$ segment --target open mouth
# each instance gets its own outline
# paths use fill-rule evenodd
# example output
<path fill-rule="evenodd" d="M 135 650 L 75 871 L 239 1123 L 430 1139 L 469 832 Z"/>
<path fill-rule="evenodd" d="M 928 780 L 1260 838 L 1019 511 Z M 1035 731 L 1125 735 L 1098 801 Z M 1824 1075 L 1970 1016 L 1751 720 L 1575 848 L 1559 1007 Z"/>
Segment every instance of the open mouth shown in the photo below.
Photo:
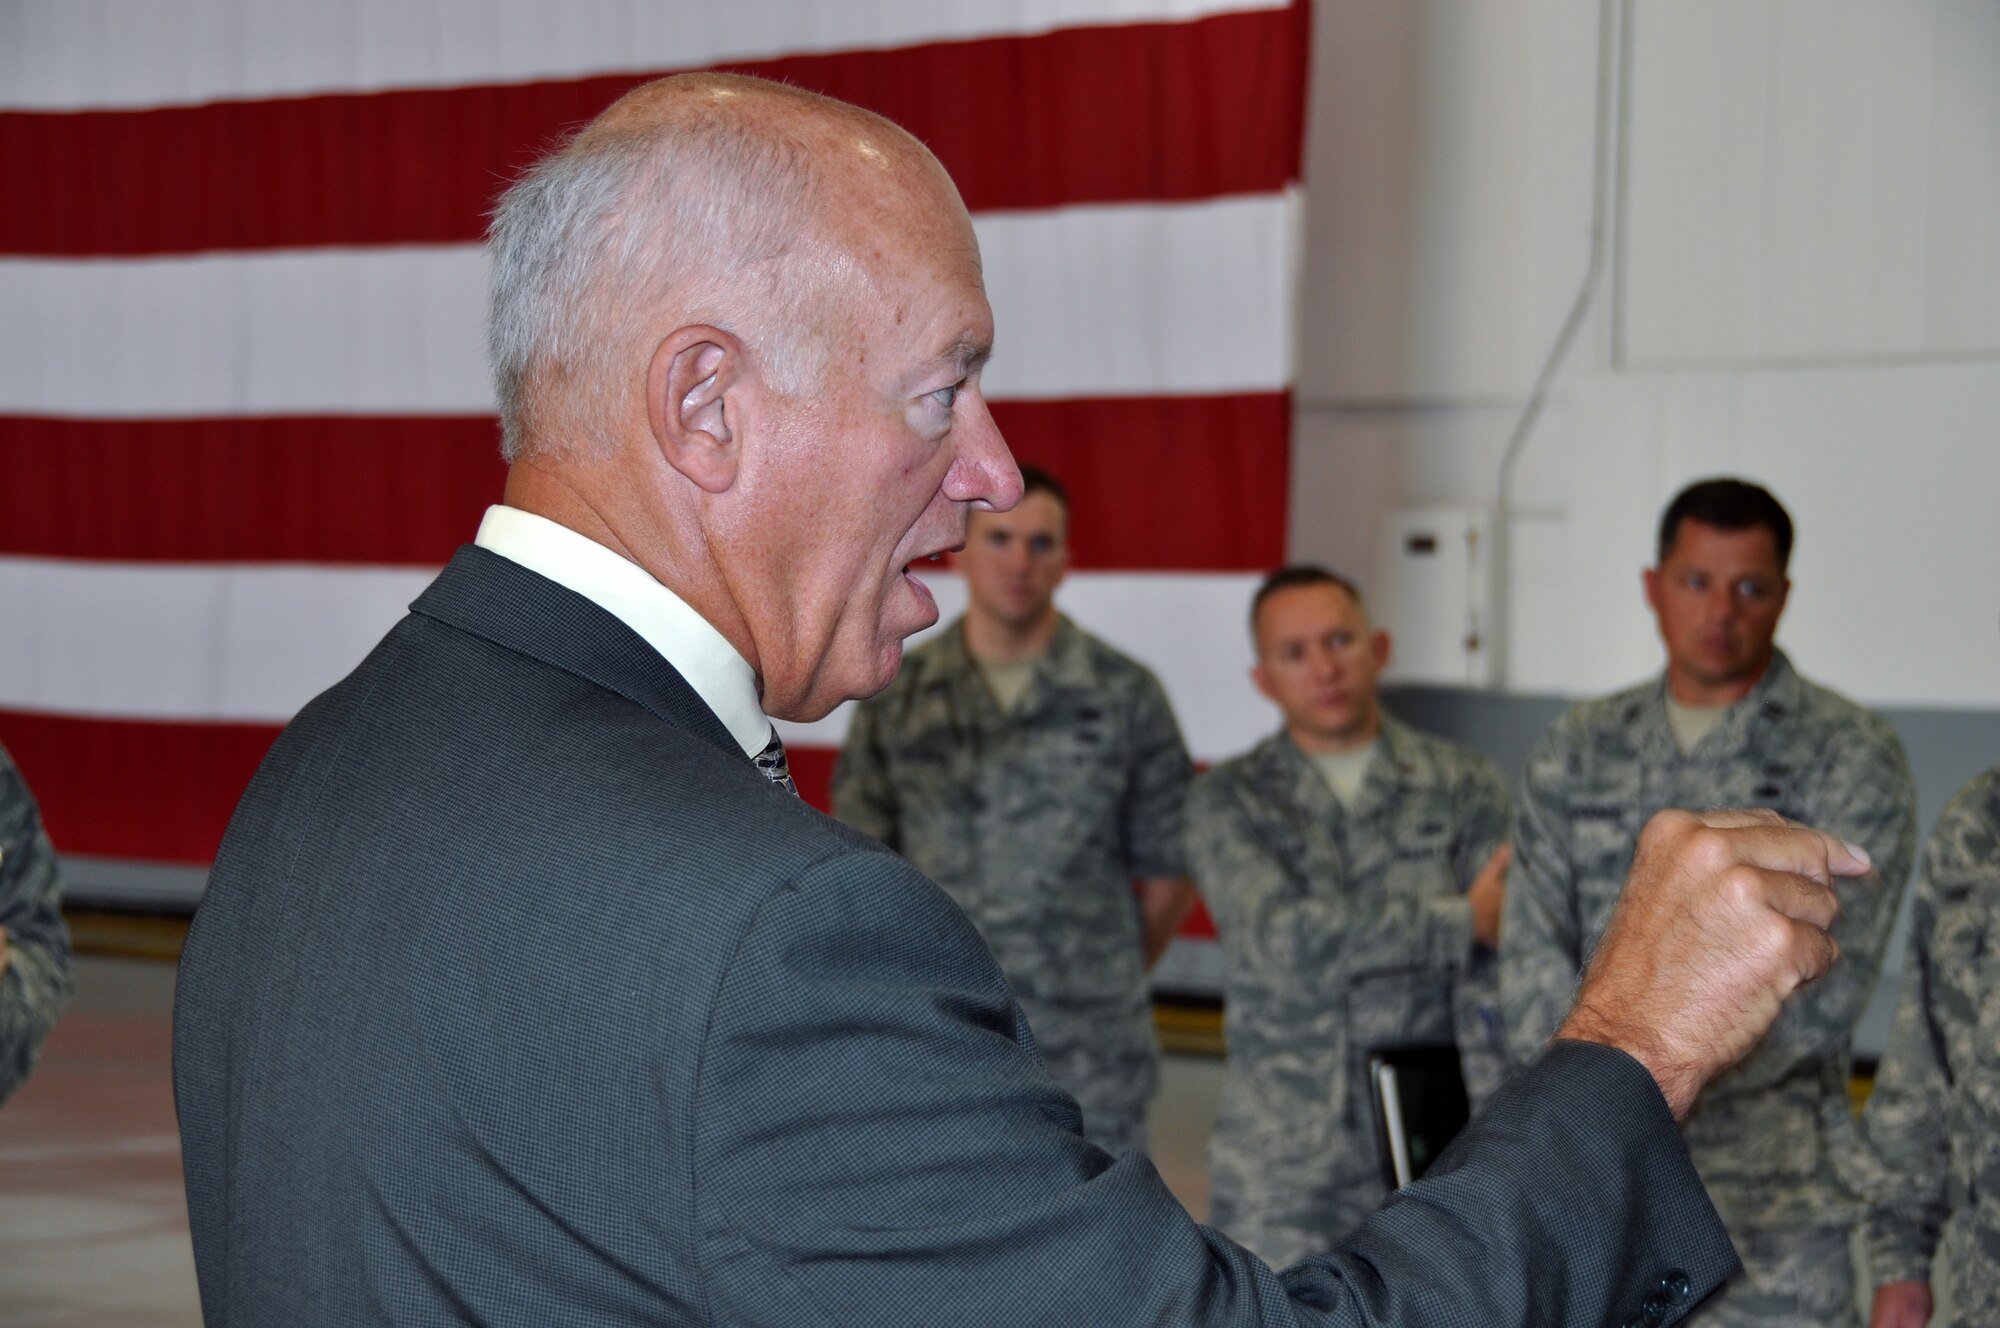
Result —
<path fill-rule="evenodd" d="M 901 575 L 920 597 L 934 608 L 936 600 L 930 589 L 915 573 L 915 569 L 921 564 L 937 566 L 942 564 L 944 550 L 938 550 L 907 563 L 902 568 Z"/>

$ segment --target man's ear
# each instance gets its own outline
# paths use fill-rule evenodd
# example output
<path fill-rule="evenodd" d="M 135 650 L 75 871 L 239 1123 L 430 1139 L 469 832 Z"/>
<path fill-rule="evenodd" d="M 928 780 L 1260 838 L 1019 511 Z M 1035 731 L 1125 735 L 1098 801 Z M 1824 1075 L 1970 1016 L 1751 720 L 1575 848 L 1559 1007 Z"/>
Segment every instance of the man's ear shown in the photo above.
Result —
<path fill-rule="evenodd" d="M 733 398 L 745 359 L 743 347 L 733 335 L 712 326 L 697 325 L 678 328 L 659 342 L 647 366 L 645 396 L 649 428 L 665 461 L 701 489 L 712 494 L 724 493 L 735 481 L 740 458 Z"/>
<path fill-rule="evenodd" d="M 1279 704 L 1269 676 L 1261 660 L 1251 666 L 1249 672 L 1254 688 L 1260 695 L 1274 704 Z"/>
<path fill-rule="evenodd" d="M 1371 635 L 1370 648 L 1374 666 L 1378 673 L 1386 669 L 1393 655 L 1393 640 L 1390 633 L 1385 629 L 1377 629 Z"/>

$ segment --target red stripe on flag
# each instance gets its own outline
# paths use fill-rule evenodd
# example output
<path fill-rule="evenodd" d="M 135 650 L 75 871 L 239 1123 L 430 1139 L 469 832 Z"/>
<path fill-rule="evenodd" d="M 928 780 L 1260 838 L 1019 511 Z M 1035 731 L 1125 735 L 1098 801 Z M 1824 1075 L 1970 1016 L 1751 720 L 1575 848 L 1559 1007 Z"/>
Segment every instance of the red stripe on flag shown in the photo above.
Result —
<path fill-rule="evenodd" d="M 0 553 L 116 561 L 313 563 L 436 566 L 472 537 L 485 506 L 500 499 L 504 475 L 492 417 L 298 417 L 171 420 L 81 420 L 0 416 Z M 1289 461 L 1289 396 L 1273 393 L 1241 396 L 995 403 L 994 413 L 1021 459 L 1055 471 L 1073 495 L 1073 561 L 1085 569 L 1246 570 L 1282 562 Z"/>
<path fill-rule="evenodd" d="M 1289 391 L 1235 396 L 995 402 L 991 410 L 1019 462 L 1043 467 L 1061 480 L 1071 499 L 1071 565 L 1085 570 L 1236 571 L 1268 569 L 1284 562 L 1290 471 L 1291 400 Z"/>
<path fill-rule="evenodd" d="M 44 823 L 58 852 L 192 864 L 211 863 L 237 802 L 280 729 L 269 725 L 117 720 L 0 710 L 0 741 L 9 749 L 41 807 Z"/>
<path fill-rule="evenodd" d="M 0 177 L 32 187 L 33 204 L 0 209 L 0 253 L 41 255 L 128 255 L 306 246 L 463 242 L 481 237 L 494 194 L 557 139 L 654 74 L 618 74 L 570 81 L 330 95 L 129 111 L 0 112 Z M 772 59 L 718 67 L 780 80 L 866 105 L 906 127 L 936 151 L 974 211 L 1276 192 L 1300 176 L 1307 51 L 1307 5 L 1175 23 L 1072 29 L 1048 34 Z"/>
<path fill-rule="evenodd" d="M 816 808 L 828 814 L 832 812 L 831 783 L 839 752 L 837 748 L 802 746 L 786 747 L 787 764 L 802 798 Z"/>
<path fill-rule="evenodd" d="M 486 505 L 500 500 L 506 470 L 498 454 L 498 422 L 492 417 L 369 417 L 336 416 L 159 420 L 74 420 L 0 416 L 0 521 L 0 550 L 12 554 L 117 561 L 225 562 L 308 562 L 440 566 L 474 534 Z"/>
<path fill-rule="evenodd" d="M 1176 935 L 1193 939 L 1215 941 L 1218 936 L 1215 924 L 1204 899 L 1197 895 L 1194 905 L 1178 930 Z"/>

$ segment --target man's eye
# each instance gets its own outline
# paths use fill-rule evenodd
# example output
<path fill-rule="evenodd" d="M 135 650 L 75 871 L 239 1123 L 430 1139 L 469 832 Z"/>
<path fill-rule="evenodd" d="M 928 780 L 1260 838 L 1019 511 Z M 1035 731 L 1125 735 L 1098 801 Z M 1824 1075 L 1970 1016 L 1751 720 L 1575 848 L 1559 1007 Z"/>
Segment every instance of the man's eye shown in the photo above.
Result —
<path fill-rule="evenodd" d="M 945 409 L 950 410 L 955 404 L 956 397 L 963 384 L 963 380 L 932 392 L 931 397 L 939 402 Z"/>

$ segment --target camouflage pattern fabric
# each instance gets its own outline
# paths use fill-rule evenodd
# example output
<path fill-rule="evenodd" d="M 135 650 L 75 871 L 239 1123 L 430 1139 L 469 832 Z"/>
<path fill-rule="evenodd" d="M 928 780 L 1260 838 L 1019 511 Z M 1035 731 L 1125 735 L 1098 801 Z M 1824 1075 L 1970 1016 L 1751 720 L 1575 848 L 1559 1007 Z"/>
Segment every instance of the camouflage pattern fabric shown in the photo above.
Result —
<path fill-rule="evenodd" d="M 1951 801 L 1932 832 L 1915 889 L 1908 963 L 1894 1031 L 1863 1120 L 1870 1139 L 1884 1165 L 1886 1186 L 1865 1227 L 1872 1283 L 1931 1280 L 1932 1257 L 1943 1237 L 1947 1283 L 1940 1298 L 1960 1325 L 2000 1324 L 2000 768 L 1977 778 Z"/>
<path fill-rule="evenodd" d="M 1525 1063 L 1567 1015 L 1582 962 L 1596 944 L 1625 881 L 1640 830 L 1651 815 L 1666 808 L 1765 807 L 1864 846 L 1878 869 L 1865 879 L 1836 883 L 1843 910 L 1834 928 L 1842 956 L 1830 974 L 1794 996 L 1755 1052 L 1706 1088 L 1684 1128 L 1691 1154 L 1727 1227 L 1740 1242 L 1748 1232 L 1852 1226 L 1859 1218 L 1869 1167 L 1847 1098 L 1851 1034 L 1879 973 L 1881 955 L 1914 853 L 1914 793 L 1900 744 L 1887 722 L 1800 677 L 1781 652 L 1753 690 L 1688 754 L 1680 753 L 1667 726 L 1664 679 L 1570 709 L 1532 753 L 1526 772 L 1501 935 L 1500 992 L 1511 1052 Z"/>
<path fill-rule="evenodd" d="M 12 1092 L 29 1074 L 42 1042 L 70 996 L 72 984 L 70 938 L 60 913 L 60 883 L 54 850 L 41 825 L 38 808 L 10 757 L 0 748 L 0 924 L 8 933 L 6 969 L 0 976 L 0 1100 Z"/>
<path fill-rule="evenodd" d="M 1847 1226 L 1828 1226 L 1769 1231 L 1752 1230 L 1732 1237 L 1744 1269 L 1685 1320 L 1686 1328 L 1858 1328 L 1860 1321 L 1855 1301 L 1854 1278 Z"/>
<path fill-rule="evenodd" d="M 962 907 L 983 935 L 1027 1015 L 1051 1077 L 1079 1100 L 1088 1136 L 1114 1153 L 1143 1147 L 1145 1110 L 1157 1077 L 1157 1053 L 1144 970 L 1142 926 L 1133 879 L 1185 875 L 1181 823 L 1191 764 L 1163 690 L 1146 668 L 1076 628 L 1064 618 L 1017 706 L 1003 715 L 963 645 L 962 619 L 910 654 L 891 688 L 859 705 L 833 781 L 835 815 L 893 847 L 941 886 Z"/>
<path fill-rule="evenodd" d="M 1386 1192 L 1365 1063 L 1373 1046 L 1459 1041 L 1475 1098 L 1497 1086 L 1502 1060 L 1490 961 L 1475 969 L 1470 910 L 1462 892 L 1508 832 L 1505 784 L 1487 760 L 1384 716 L 1381 746 L 1353 805 L 1346 808 L 1283 732 L 1199 778 L 1189 797 L 1188 854 L 1225 950 L 1228 1058 L 1219 1115 L 1210 1143 L 1211 1221 L 1277 1268 L 1324 1249 L 1378 1207 Z"/>

